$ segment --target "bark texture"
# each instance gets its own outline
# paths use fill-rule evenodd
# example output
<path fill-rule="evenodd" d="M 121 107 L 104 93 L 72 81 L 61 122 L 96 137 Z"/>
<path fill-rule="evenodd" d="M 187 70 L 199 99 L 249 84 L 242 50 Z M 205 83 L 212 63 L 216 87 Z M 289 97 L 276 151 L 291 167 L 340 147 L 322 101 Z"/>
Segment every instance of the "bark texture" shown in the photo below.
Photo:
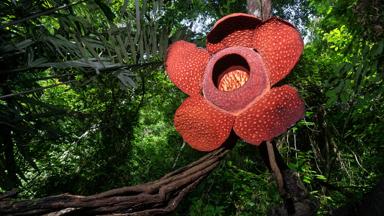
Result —
<path fill-rule="evenodd" d="M 219 149 L 210 153 L 196 161 L 186 166 L 167 174 L 158 180 L 139 185 L 115 189 L 101 193 L 89 196 L 82 196 L 67 194 L 63 194 L 32 200 L 26 200 L 18 201 L 10 200 L 10 198 L 16 195 L 15 191 L 0 195 L 0 215 L 56 215 L 133 215 L 137 216 L 148 215 L 162 215 L 172 212 L 186 195 L 190 191 L 219 164 L 221 158 L 225 156 L 229 149 L 225 147 Z"/>
<path fill-rule="evenodd" d="M 248 13 L 254 15 L 259 18 L 263 20 L 267 20 L 271 15 L 272 1 L 270 0 L 247 0 L 247 7 Z"/>

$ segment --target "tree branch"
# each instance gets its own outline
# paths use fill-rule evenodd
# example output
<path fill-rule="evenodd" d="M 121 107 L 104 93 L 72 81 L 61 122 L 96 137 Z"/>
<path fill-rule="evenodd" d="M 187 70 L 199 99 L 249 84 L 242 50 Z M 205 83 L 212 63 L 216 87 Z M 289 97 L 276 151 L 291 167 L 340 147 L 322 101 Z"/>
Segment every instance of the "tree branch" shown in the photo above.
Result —
<path fill-rule="evenodd" d="M 23 95 L 32 93 L 40 91 L 51 88 L 56 87 L 60 85 L 63 85 L 74 82 L 77 80 L 71 80 L 67 81 L 58 83 L 43 87 L 36 88 L 20 92 L 7 94 L 6 95 L 2 95 L 1 94 L 0 99 L 3 99 L 17 96 L 21 96 Z"/>
<path fill-rule="evenodd" d="M 139 185 L 120 188 L 89 196 L 82 196 L 67 194 L 63 194 L 31 200 L 15 201 L 9 200 L 7 195 L 0 199 L 0 215 L 38 215 L 42 214 L 59 215 L 99 215 L 112 214 L 133 215 L 137 216 L 146 215 L 160 215 L 168 213 L 174 210 L 180 202 L 186 195 L 190 191 L 219 164 L 220 160 L 229 152 L 229 148 L 223 147 L 208 154 L 196 161 L 186 166 L 167 174 L 161 178 L 157 180 Z"/>

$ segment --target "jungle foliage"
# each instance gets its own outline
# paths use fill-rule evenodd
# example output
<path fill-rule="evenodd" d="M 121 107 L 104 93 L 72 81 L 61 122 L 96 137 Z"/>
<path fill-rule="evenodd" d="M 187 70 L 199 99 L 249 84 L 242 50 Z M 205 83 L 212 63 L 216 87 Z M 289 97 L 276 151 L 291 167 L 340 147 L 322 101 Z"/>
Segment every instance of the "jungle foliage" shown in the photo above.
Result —
<path fill-rule="evenodd" d="M 164 70 L 163 63 L 168 45 L 174 41 L 184 39 L 204 46 L 206 34 L 218 18 L 233 12 L 246 12 L 246 1 L 199 0 L 179 1 L 147 0 L 89 0 L 38 0 L 34 1 L 14 0 L 2 0 L 0 7 L 0 193 L 17 187 L 24 199 L 68 192 L 87 195 L 118 187 L 137 184 L 156 179 L 173 170 L 195 160 L 203 154 L 195 151 L 185 144 L 173 127 L 174 112 L 186 96 L 169 81 Z M 320 215 L 351 201 L 360 199 L 384 175 L 384 7 L 381 1 L 351 0 L 322 1 L 314 0 L 275 0 L 273 4 L 273 13 L 293 22 L 305 36 L 305 48 L 302 58 L 286 81 L 298 88 L 306 104 L 306 117 L 286 133 L 276 139 L 279 149 L 290 168 L 296 170 L 307 188 L 320 204 Z M 255 147 L 239 142 L 216 170 L 195 189 L 180 205 L 174 215 L 264 215 L 271 207 L 282 202 L 272 177 L 263 163 Z"/>

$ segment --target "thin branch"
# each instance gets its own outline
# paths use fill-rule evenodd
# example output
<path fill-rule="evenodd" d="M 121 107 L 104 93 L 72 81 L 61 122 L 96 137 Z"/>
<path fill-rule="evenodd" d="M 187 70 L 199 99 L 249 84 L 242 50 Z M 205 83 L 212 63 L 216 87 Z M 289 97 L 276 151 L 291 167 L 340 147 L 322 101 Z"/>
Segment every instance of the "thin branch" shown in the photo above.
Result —
<path fill-rule="evenodd" d="M 182 151 L 186 144 L 186 142 L 184 141 L 178 152 L 178 153 L 174 161 L 172 168 L 175 168 L 177 164 L 177 163 Z"/>
<path fill-rule="evenodd" d="M 41 16 L 50 14 L 60 10 L 65 9 L 69 7 L 71 7 L 80 3 L 82 3 L 86 1 L 84 0 L 82 1 L 81 1 L 69 4 L 64 4 L 61 6 L 49 9 L 48 10 L 33 14 L 27 17 L 17 20 L 12 21 L 7 23 L 3 25 L 0 25 L 0 29 L 1 29 L 14 25 L 16 25 L 23 22 L 27 21 L 31 19 L 37 18 Z"/>
<path fill-rule="evenodd" d="M 58 66 L 60 65 L 58 64 L 55 66 L 51 65 L 56 63 L 55 62 L 51 62 L 49 63 L 45 63 L 42 65 L 32 67 L 28 67 L 20 68 L 9 70 L 0 70 L 0 75 L 2 74 L 6 74 L 26 72 L 30 72 L 30 69 L 38 69 L 57 68 L 61 69 L 76 68 L 87 68 L 96 69 L 92 67 L 87 65 L 85 66 L 77 66 L 65 65 L 66 62 L 61 62 L 62 66 Z M 106 71 L 114 71 L 118 69 L 123 69 L 121 68 L 128 69 L 136 70 L 138 69 L 148 67 L 158 67 L 162 65 L 164 63 L 161 61 L 152 61 L 154 62 L 150 62 L 135 64 L 117 64 L 116 66 L 105 68 L 98 68 L 99 72 Z"/>
<path fill-rule="evenodd" d="M 41 77 L 39 77 L 32 79 L 26 80 L 27 82 L 31 82 L 40 81 L 52 79 L 64 77 L 67 77 L 72 75 L 74 74 L 68 73 L 65 74 L 55 75 L 51 76 Z"/>
<path fill-rule="evenodd" d="M 67 84 L 70 83 L 77 81 L 75 80 L 71 80 L 67 81 L 51 85 L 43 87 L 37 88 L 32 89 L 16 93 L 13 93 L 0 96 L 0 99 L 3 99 L 12 97 L 19 96 L 36 92 L 51 88 L 61 85 Z"/>
<path fill-rule="evenodd" d="M 271 170 L 272 170 L 276 178 L 277 183 L 278 187 L 280 193 L 283 194 L 285 193 L 284 188 L 284 183 L 281 171 L 276 162 L 275 155 L 273 147 L 273 144 L 269 141 L 266 142 L 268 154 L 270 166 L 271 166 Z"/>

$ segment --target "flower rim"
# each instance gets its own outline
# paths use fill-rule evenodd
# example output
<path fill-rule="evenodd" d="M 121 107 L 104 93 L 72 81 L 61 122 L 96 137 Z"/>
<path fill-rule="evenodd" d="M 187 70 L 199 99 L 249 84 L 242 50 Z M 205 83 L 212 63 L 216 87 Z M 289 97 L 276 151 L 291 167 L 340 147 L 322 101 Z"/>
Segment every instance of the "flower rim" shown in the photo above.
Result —
<path fill-rule="evenodd" d="M 240 113 L 256 100 L 257 100 L 270 89 L 269 80 L 260 55 L 252 49 L 243 47 L 230 47 L 222 50 L 213 55 L 207 64 L 203 80 L 203 94 L 206 99 L 214 105 L 226 112 L 230 112 L 234 115 L 238 115 Z M 216 66 L 220 64 L 220 60 L 230 61 L 225 57 L 230 57 L 233 55 L 240 56 L 245 60 L 248 66 L 249 78 L 245 84 L 239 88 L 232 91 L 225 92 L 218 89 L 214 81 L 214 75 Z M 243 97 L 245 94 L 246 98 Z"/>

